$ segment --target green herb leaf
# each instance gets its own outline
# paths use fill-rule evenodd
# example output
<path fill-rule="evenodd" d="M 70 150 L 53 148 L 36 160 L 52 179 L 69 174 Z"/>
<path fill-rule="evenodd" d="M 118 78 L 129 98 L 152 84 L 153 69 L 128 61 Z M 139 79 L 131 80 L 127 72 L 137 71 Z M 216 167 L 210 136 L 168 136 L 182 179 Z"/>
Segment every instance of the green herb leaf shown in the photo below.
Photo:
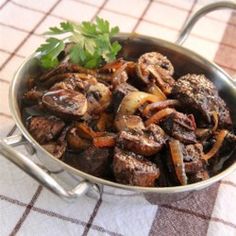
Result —
<path fill-rule="evenodd" d="M 76 24 L 71 22 L 61 22 L 59 27 L 50 27 L 48 32 L 44 33 L 47 35 L 57 35 L 66 34 L 66 37 L 62 39 L 58 39 L 53 37 L 47 39 L 45 43 L 40 46 L 37 50 L 40 54 L 39 58 L 42 66 L 45 68 L 52 68 L 58 65 L 58 56 L 65 48 L 65 43 L 72 43 L 69 53 L 69 58 L 71 62 L 88 68 L 92 68 L 99 67 L 102 63 L 111 61 L 115 60 L 116 56 L 121 49 L 121 45 L 117 42 L 111 43 L 111 38 L 120 31 L 118 26 L 111 28 L 108 21 L 101 18 L 97 17 L 95 23 L 85 21 L 80 24 Z"/>
<path fill-rule="evenodd" d="M 72 62 L 72 63 L 77 64 L 83 65 L 86 59 L 86 57 L 85 53 L 83 49 L 80 45 L 81 44 L 76 44 L 76 45 L 72 47 L 69 53 L 70 58 Z"/>
<path fill-rule="evenodd" d="M 74 32 L 74 27 L 75 27 L 74 23 L 70 22 L 61 22 L 60 25 L 60 27 L 51 27 L 48 29 L 50 30 L 43 34 L 48 35 L 55 35 L 62 34 L 70 32 Z"/>
<path fill-rule="evenodd" d="M 43 44 L 36 50 L 36 52 L 40 52 L 40 59 L 41 63 L 44 68 L 51 68 L 57 66 L 59 62 L 58 61 L 58 55 L 63 51 L 65 46 L 64 42 L 58 39 L 54 38 L 49 38 L 45 41 L 47 42 Z"/>
<path fill-rule="evenodd" d="M 98 31 L 101 33 L 109 33 L 109 27 L 110 29 L 109 23 L 108 21 L 98 17 L 97 16 L 96 20 Z"/>

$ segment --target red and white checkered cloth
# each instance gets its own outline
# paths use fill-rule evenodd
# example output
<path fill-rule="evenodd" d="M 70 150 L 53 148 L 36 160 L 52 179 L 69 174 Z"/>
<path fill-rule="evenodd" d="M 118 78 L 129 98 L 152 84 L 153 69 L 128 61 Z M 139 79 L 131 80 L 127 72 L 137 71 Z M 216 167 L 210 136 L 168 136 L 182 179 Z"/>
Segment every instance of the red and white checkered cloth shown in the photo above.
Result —
<path fill-rule="evenodd" d="M 188 235 L 208 235 L 212 236 L 231 235 L 236 235 L 236 171 L 220 182 L 185 199 L 175 203 L 163 205 L 132 205 L 132 197 L 127 201 L 122 201 L 113 203 L 106 203 L 101 200 L 94 200 L 87 197 L 81 197 L 76 203 L 70 204 L 66 203 L 50 193 L 24 173 L 0 155 L 0 235 L 77 235 Z M 44 40 L 41 35 L 49 26 L 55 25 L 64 19 L 68 19 L 73 21 L 92 20 L 98 15 L 109 20 L 112 25 L 119 25 L 122 32 L 129 32 L 133 31 L 165 39 L 171 41 L 175 41 L 180 29 L 192 13 L 204 5 L 214 1 L 194 0 L 92 0 L 88 1 L 84 0 L 0 0 L 0 136 L 2 137 L 13 134 L 16 130 L 8 106 L 8 87 L 14 73 L 25 57 L 31 54 L 38 46 Z M 236 14 L 229 10 L 222 10 L 206 15 L 194 28 L 190 37 L 184 45 L 209 59 L 213 60 L 232 75 L 236 73 Z M 19 149 L 24 153 L 24 148 Z"/>

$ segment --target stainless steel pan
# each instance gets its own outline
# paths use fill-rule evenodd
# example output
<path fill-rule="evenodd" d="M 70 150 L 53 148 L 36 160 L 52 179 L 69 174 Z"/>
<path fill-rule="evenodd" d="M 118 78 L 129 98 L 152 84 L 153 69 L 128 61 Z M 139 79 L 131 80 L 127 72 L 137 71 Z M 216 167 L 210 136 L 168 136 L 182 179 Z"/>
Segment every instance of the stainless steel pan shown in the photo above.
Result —
<path fill-rule="evenodd" d="M 197 183 L 184 186 L 157 188 L 159 187 L 152 188 L 123 185 L 89 175 L 70 166 L 55 158 L 38 144 L 29 133 L 23 124 L 21 117 L 20 106 L 21 108 L 20 99 L 22 95 L 26 90 L 26 83 L 27 75 L 37 70 L 35 60 L 32 56 L 24 62 L 22 66 L 17 71 L 11 83 L 9 94 L 10 107 L 12 115 L 21 133 L 22 134 L 5 138 L 0 140 L 0 153 L 27 173 L 48 189 L 60 197 L 66 199 L 76 199 L 80 196 L 86 193 L 90 196 L 98 196 L 102 194 L 104 199 L 115 201 L 121 197 L 126 198 L 136 197 L 136 199 L 144 199 L 154 203 L 167 202 L 181 199 L 193 192 L 204 188 L 218 181 L 235 170 L 236 166 L 235 160 L 236 154 L 234 152 L 224 166 L 224 170 L 219 174 L 207 180 Z M 164 40 L 141 35 L 120 34 L 116 39 L 120 41 L 123 45 L 125 55 L 135 58 L 148 51 L 158 51 L 169 57 L 176 69 L 177 76 L 187 73 L 203 73 L 214 82 L 230 109 L 232 114 L 234 124 L 236 124 L 236 85 L 229 75 L 214 63 L 207 60 L 196 53 L 181 46 L 198 19 L 207 13 L 211 11 L 223 8 L 227 8 L 236 9 L 236 3 L 225 1 L 207 5 L 195 13 L 183 29 L 176 43 L 172 43 Z M 33 159 L 21 153 L 11 147 L 24 144 L 31 147 L 29 154 L 33 154 L 33 150 L 44 166 L 40 166 L 31 160 Z"/>

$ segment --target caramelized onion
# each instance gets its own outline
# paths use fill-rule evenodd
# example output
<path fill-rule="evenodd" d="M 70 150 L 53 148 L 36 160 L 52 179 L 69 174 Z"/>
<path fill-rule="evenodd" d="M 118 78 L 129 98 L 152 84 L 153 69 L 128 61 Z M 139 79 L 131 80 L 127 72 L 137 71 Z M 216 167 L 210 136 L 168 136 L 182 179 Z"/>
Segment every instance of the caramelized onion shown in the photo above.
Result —
<path fill-rule="evenodd" d="M 203 155 L 203 159 L 207 161 L 208 160 L 214 156 L 219 150 L 223 143 L 224 139 L 228 133 L 230 131 L 226 130 L 221 130 L 218 134 L 216 138 L 216 141 L 213 146 L 208 153 L 207 153 Z"/>
<path fill-rule="evenodd" d="M 213 125 L 212 130 L 213 132 L 217 130 L 219 122 L 219 120 L 218 113 L 215 111 L 214 111 L 210 114 L 212 114 L 213 121 L 214 123 L 214 127 Z"/>
<path fill-rule="evenodd" d="M 125 61 L 121 58 L 120 58 L 116 60 L 106 64 L 101 68 L 99 69 L 99 73 L 113 73 L 117 71 L 119 69 L 125 64 L 128 62 Z"/>
<path fill-rule="evenodd" d="M 148 92 L 156 96 L 161 100 L 165 100 L 166 98 L 166 96 L 162 91 L 157 85 L 154 84 L 148 88 L 147 91 Z"/>
<path fill-rule="evenodd" d="M 173 140 L 169 142 L 170 152 L 173 164 L 175 169 L 175 173 L 177 177 L 177 178 L 181 184 L 182 185 L 186 185 L 187 183 L 187 177 L 185 172 L 185 168 L 183 160 L 183 156 L 180 144 L 181 143 L 177 140 Z"/>
<path fill-rule="evenodd" d="M 123 99 L 118 109 L 118 114 L 121 115 L 130 115 L 134 114 L 137 109 L 138 108 L 146 102 L 156 102 L 161 100 L 156 96 L 148 93 L 137 91 L 138 92 L 134 91 L 136 92 L 131 92 L 123 98 Z"/>
<path fill-rule="evenodd" d="M 195 133 L 198 139 L 199 138 L 204 138 L 210 135 L 212 132 L 210 129 L 206 128 L 197 128 L 195 129 Z"/>
<path fill-rule="evenodd" d="M 71 132 L 68 132 L 67 137 L 67 141 L 70 148 L 78 150 L 84 150 L 88 148 L 91 144 L 89 140 L 81 138 L 77 132 L 76 133 L 77 129 L 75 128 L 74 128 L 69 131 Z"/>
<path fill-rule="evenodd" d="M 98 148 L 110 147 L 114 147 L 116 143 L 116 140 L 114 136 L 109 136 L 111 135 L 107 136 L 95 137 L 93 140 L 93 145 Z"/>
<path fill-rule="evenodd" d="M 161 101 L 149 104 L 144 108 L 143 113 L 144 116 L 148 116 L 152 110 L 157 110 L 157 111 L 161 110 L 170 106 L 175 106 L 180 104 L 178 100 L 172 99 L 168 99 L 170 100 Z"/>
<path fill-rule="evenodd" d="M 107 127 L 111 127 L 112 125 L 113 118 L 111 114 L 104 113 L 103 112 L 100 116 L 96 126 L 97 126 L 98 130 L 101 131 L 105 131 Z"/>
<path fill-rule="evenodd" d="M 145 125 L 148 126 L 153 123 L 157 123 L 164 118 L 169 115 L 173 113 L 174 111 L 175 113 L 175 109 L 170 108 L 166 108 L 164 109 L 160 111 L 159 111 L 152 116 L 148 119 L 145 121 Z"/>
<path fill-rule="evenodd" d="M 81 137 L 88 139 L 92 139 L 93 138 L 98 137 L 104 134 L 104 132 L 96 132 L 89 127 L 86 123 L 77 123 L 76 126 L 77 130 L 78 128 L 78 133 L 79 133 Z"/>

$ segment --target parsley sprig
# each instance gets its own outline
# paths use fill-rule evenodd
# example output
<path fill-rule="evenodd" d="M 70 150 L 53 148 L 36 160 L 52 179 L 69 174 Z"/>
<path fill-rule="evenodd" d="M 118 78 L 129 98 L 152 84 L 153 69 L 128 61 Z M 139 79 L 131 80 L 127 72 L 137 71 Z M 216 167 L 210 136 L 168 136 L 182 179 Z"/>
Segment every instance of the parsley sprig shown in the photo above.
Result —
<path fill-rule="evenodd" d="M 53 68 L 59 64 L 58 56 L 65 48 L 67 43 L 72 43 L 69 52 L 69 58 L 72 63 L 78 64 L 87 68 L 95 68 L 100 66 L 104 62 L 110 62 L 115 59 L 117 54 L 121 49 L 121 45 L 116 41 L 111 43 L 111 38 L 119 32 L 119 27 L 111 27 L 108 21 L 101 18 L 97 17 L 95 23 L 85 21 L 80 24 L 78 24 L 71 22 L 61 22 L 59 27 L 52 27 L 48 29 L 50 30 L 44 34 L 52 37 L 46 38 L 46 42 L 41 45 L 36 51 L 40 53 L 39 57 L 42 67 L 47 68 Z M 61 39 L 56 38 L 55 35 L 65 35 L 65 37 Z"/>

